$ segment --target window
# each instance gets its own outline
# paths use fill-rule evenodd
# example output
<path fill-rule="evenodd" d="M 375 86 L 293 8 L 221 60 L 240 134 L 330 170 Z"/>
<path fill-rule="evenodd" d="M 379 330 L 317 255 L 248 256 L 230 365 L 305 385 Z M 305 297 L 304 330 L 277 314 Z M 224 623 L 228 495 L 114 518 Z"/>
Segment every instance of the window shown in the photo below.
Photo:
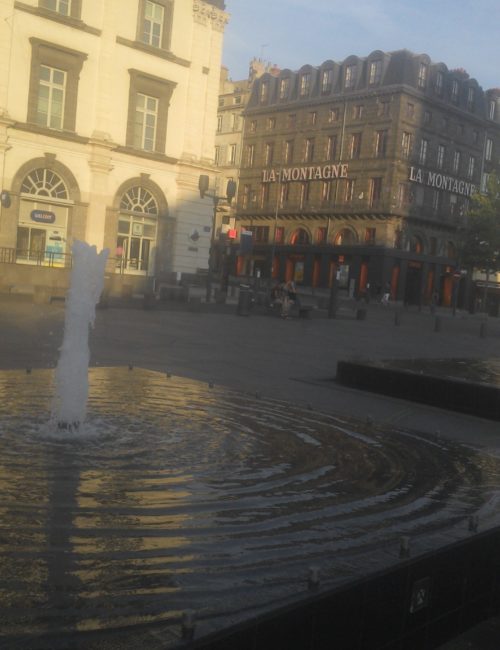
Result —
<path fill-rule="evenodd" d="M 337 145 L 338 135 L 330 135 L 327 139 L 326 149 L 325 156 L 325 160 L 330 162 L 335 160 L 337 155 Z"/>
<path fill-rule="evenodd" d="M 215 146 L 214 157 L 214 164 L 217 166 L 221 165 L 220 164 L 220 146 Z"/>
<path fill-rule="evenodd" d="M 418 76 L 418 80 L 417 84 L 419 88 L 424 89 L 426 86 L 427 81 L 428 65 L 424 63 L 420 63 L 419 68 Z"/>
<path fill-rule="evenodd" d="M 376 228 L 372 227 L 369 227 L 365 229 L 365 235 L 364 239 L 366 244 L 370 245 L 374 245 L 376 242 Z"/>
<path fill-rule="evenodd" d="M 224 105 L 224 98 L 220 97 L 219 96 L 218 105 L 219 107 L 223 107 Z"/>
<path fill-rule="evenodd" d="M 419 159 L 419 163 L 423 165 L 426 163 L 428 150 L 428 140 L 424 139 L 422 139 L 420 145 Z"/>
<path fill-rule="evenodd" d="M 376 131 L 375 138 L 375 157 L 380 158 L 384 158 L 386 155 L 388 136 L 388 131 L 386 130 Z"/>
<path fill-rule="evenodd" d="M 326 180 L 328 181 L 323 181 L 321 188 L 321 198 L 322 202 L 329 202 L 331 197 L 331 194 L 332 184 L 330 180 Z"/>
<path fill-rule="evenodd" d="M 312 162 L 314 158 L 314 140 L 313 138 L 309 138 L 305 140 L 304 147 L 304 153 L 303 162 Z"/>
<path fill-rule="evenodd" d="M 264 155 L 264 166 L 268 166 L 272 165 L 273 161 L 274 153 L 274 143 L 267 143 L 265 144 Z"/>
<path fill-rule="evenodd" d="M 445 146 L 441 144 L 439 144 L 437 150 L 437 159 L 436 163 L 438 169 L 442 169 L 444 165 L 445 153 Z"/>
<path fill-rule="evenodd" d="M 293 159 L 294 144 L 293 140 L 288 140 L 290 141 L 285 141 L 284 146 L 284 164 L 288 164 L 292 163 Z"/>
<path fill-rule="evenodd" d="M 371 61 L 369 67 L 369 84 L 372 85 L 377 84 L 381 81 L 382 67 L 382 60 Z"/>
<path fill-rule="evenodd" d="M 236 105 L 241 104 L 242 99 L 240 95 L 234 97 L 234 104 Z"/>
<path fill-rule="evenodd" d="M 438 71 L 436 75 L 435 86 L 435 91 L 437 95 L 441 96 L 443 91 L 444 80 L 444 76 L 442 72 Z"/>
<path fill-rule="evenodd" d="M 474 144 L 478 144 L 479 142 L 479 131 L 476 129 L 474 129 L 472 133 L 472 140 Z"/>
<path fill-rule="evenodd" d="M 327 228 L 325 227 L 318 227 L 316 231 L 316 243 L 318 244 L 322 244 L 326 243 L 327 235 Z"/>
<path fill-rule="evenodd" d="M 427 110 L 425 110 L 424 113 L 424 125 L 430 125 L 432 121 L 432 115 L 431 111 Z"/>
<path fill-rule="evenodd" d="M 459 84 L 457 80 L 453 78 L 452 82 L 451 91 L 451 101 L 454 103 L 458 103 L 459 91 Z"/>
<path fill-rule="evenodd" d="M 228 164 L 233 165 L 237 164 L 236 163 L 237 147 L 237 143 L 232 143 L 234 144 L 230 144 L 228 151 L 228 156 L 227 160 Z"/>
<path fill-rule="evenodd" d="M 300 188 L 300 208 L 302 208 L 309 202 L 310 190 L 310 183 L 308 182 L 304 182 L 306 183 L 301 183 Z"/>
<path fill-rule="evenodd" d="M 63 124 L 64 104 L 66 81 L 66 72 L 41 65 L 39 71 L 40 76 L 39 81 L 38 98 L 36 116 L 36 123 L 42 126 L 58 129 L 62 129 Z"/>
<path fill-rule="evenodd" d="M 251 186 L 252 185 L 246 184 L 243 189 L 242 204 L 242 209 L 246 209 L 249 207 L 250 199 L 252 194 L 252 190 Z"/>
<path fill-rule="evenodd" d="M 250 127 L 249 129 L 251 133 L 255 133 L 257 130 L 257 122 L 256 120 L 252 120 L 250 123 Z"/>
<path fill-rule="evenodd" d="M 453 172 L 457 174 L 458 174 L 460 170 L 461 157 L 461 153 L 460 151 L 456 151 L 454 152 L 453 161 Z"/>
<path fill-rule="evenodd" d="M 157 233 L 157 224 L 159 211 L 157 202 L 150 191 L 138 185 L 129 189 L 122 197 L 120 204 L 120 213 L 118 219 L 118 232 L 116 244 L 117 258 L 117 271 L 124 271 L 151 273 L 153 260 L 151 252 L 155 245 Z"/>
<path fill-rule="evenodd" d="M 253 167 L 255 154 L 255 145 L 253 144 L 249 144 L 251 145 L 246 145 L 245 150 L 244 162 L 246 167 Z"/>
<path fill-rule="evenodd" d="M 151 77 L 137 70 L 129 69 L 130 79 L 129 104 L 126 141 L 127 145 L 143 150 L 161 153 L 165 153 L 168 116 L 168 109 L 171 97 L 176 84 L 156 77 Z"/>
<path fill-rule="evenodd" d="M 237 131 L 239 129 L 240 117 L 237 113 L 233 113 L 231 116 L 232 128 L 233 131 Z"/>
<path fill-rule="evenodd" d="M 289 94 L 290 84 L 290 79 L 289 77 L 285 77 L 280 80 L 278 94 L 279 92 L 279 99 L 282 100 L 287 99 Z"/>
<path fill-rule="evenodd" d="M 272 117 L 269 117 L 267 121 L 267 129 L 270 130 L 274 130 L 276 126 L 276 118 Z"/>
<path fill-rule="evenodd" d="M 135 124 L 134 133 L 134 141 L 133 146 L 138 149 L 143 149 L 147 151 L 153 151 L 155 146 L 158 110 L 158 99 L 137 92 L 136 99 Z"/>
<path fill-rule="evenodd" d="M 469 155 L 469 160 L 467 174 L 467 178 L 472 179 L 474 174 L 475 166 L 475 157 L 471 155 L 470 157 Z"/>
<path fill-rule="evenodd" d="M 445 116 L 443 116 L 441 120 L 441 127 L 443 131 L 448 131 L 449 129 L 450 124 L 449 122 L 449 118 Z"/>
<path fill-rule="evenodd" d="M 354 195 L 355 179 L 346 179 L 344 195 L 344 202 L 347 203 L 351 203 L 353 199 Z"/>
<path fill-rule="evenodd" d="M 269 240 L 269 226 L 255 226 L 251 225 L 249 226 L 244 226 L 243 229 L 252 232 L 253 236 L 253 241 L 257 243 L 267 243 Z"/>
<path fill-rule="evenodd" d="M 75 131 L 79 75 L 87 55 L 61 46 L 55 46 L 35 38 L 31 38 L 32 52 L 28 105 L 28 122 L 40 125 L 38 126 L 71 131 Z"/>
<path fill-rule="evenodd" d="M 402 139 L 402 157 L 408 159 L 411 155 L 413 143 L 413 137 L 411 133 L 407 132 L 403 132 Z"/>
<path fill-rule="evenodd" d="M 269 82 L 267 81 L 262 81 L 260 86 L 260 90 L 259 99 L 260 103 L 264 103 L 268 101 L 269 97 Z"/>
<path fill-rule="evenodd" d="M 379 117 L 389 117 L 390 115 L 390 108 L 391 104 L 390 101 L 380 101 L 378 104 L 378 110 L 377 112 Z"/>
<path fill-rule="evenodd" d="M 266 207 L 268 205 L 270 196 L 270 184 L 268 183 L 264 183 L 261 185 L 260 202 L 260 206 L 262 209 Z"/>
<path fill-rule="evenodd" d="M 143 42 L 158 48 L 161 44 L 161 40 L 164 18 L 164 7 L 156 3 L 149 0 L 146 0 L 144 7 L 145 11 L 144 15 L 143 30 Z"/>
<path fill-rule="evenodd" d="M 282 183 L 280 189 L 279 201 L 279 205 L 282 209 L 282 207 L 286 206 L 289 200 L 290 186 L 288 183 Z"/>
<path fill-rule="evenodd" d="M 58 13 L 64 16 L 71 16 L 71 0 L 41 0 L 40 5 L 42 7 Z"/>
<path fill-rule="evenodd" d="M 332 88 L 333 82 L 333 71 L 334 70 L 331 69 L 322 71 L 321 80 L 321 93 L 324 94 L 330 93 Z"/>
<path fill-rule="evenodd" d="M 222 115 L 218 115 L 217 118 L 217 132 L 222 132 L 223 126 L 223 117 Z"/>
<path fill-rule="evenodd" d="M 353 105 L 353 110 L 352 115 L 354 120 L 357 120 L 362 119 L 363 114 L 364 110 L 364 106 L 362 105 L 355 105 L 354 107 Z"/>
<path fill-rule="evenodd" d="M 336 122 L 339 120 L 339 116 L 340 112 L 338 107 L 334 107 L 336 108 L 330 108 L 329 112 L 328 121 L 331 122 Z"/>
<path fill-rule="evenodd" d="M 313 126 L 316 125 L 317 121 L 317 112 L 315 111 L 311 112 L 310 111 L 308 118 L 309 116 L 309 124 Z"/>
<path fill-rule="evenodd" d="M 351 134 L 350 149 L 350 159 L 359 159 L 361 151 L 361 139 L 362 135 L 360 132 Z"/>
<path fill-rule="evenodd" d="M 486 193 L 487 191 L 490 177 L 490 173 L 483 173 L 482 175 L 481 184 L 480 188 L 481 192 Z"/>
<path fill-rule="evenodd" d="M 296 114 L 289 114 L 287 117 L 287 128 L 291 129 L 295 128 L 296 124 Z"/>
<path fill-rule="evenodd" d="M 369 202 L 370 207 L 374 207 L 378 206 L 381 197 L 382 187 L 382 177 L 378 177 L 370 179 Z"/>
<path fill-rule="evenodd" d="M 489 119 L 494 120 L 495 118 L 496 106 L 496 102 L 497 101 L 493 100 L 489 102 Z"/>
<path fill-rule="evenodd" d="M 137 36 L 137 41 L 154 48 L 166 50 L 170 49 L 171 34 L 174 3 L 170 0 L 140 0 L 139 5 Z"/>
<path fill-rule="evenodd" d="M 309 95 L 310 89 L 311 75 L 308 71 L 308 73 L 303 73 L 300 77 L 299 93 L 301 97 L 304 97 Z"/>
<path fill-rule="evenodd" d="M 407 183 L 400 183 L 398 187 L 398 192 L 397 203 L 398 207 L 402 208 L 407 206 L 411 200 L 411 194 L 410 189 Z"/>
<path fill-rule="evenodd" d="M 357 70 L 356 65 L 347 65 L 345 71 L 344 89 L 351 89 L 355 87 L 356 83 L 356 76 Z"/>
<path fill-rule="evenodd" d="M 280 244 L 282 244 L 284 241 L 285 230 L 283 226 L 277 226 L 275 229 L 275 243 Z"/>
<path fill-rule="evenodd" d="M 408 102 L 406 106 L 406 116 L 411 119 L 414 118 L 415 114 L 415 107 L 413 103 Z"/>
<path fill-rule="evenodd" d="M 472 111 L 474 110 L 475 104 L 475 93 L 474 88 L 470 87 L 469 89 L 468 87 L 467 98 L 467 110 Z"/>
<path fill-rule="evenodd" d="M 485 154 L 485 158 L 488 162 L 492 160 L 492 155 L 493 141 L 491 138 L 487 138 L 486 141 Z"/>
<path fill-rule="evenodd" d="M 437 189 L 433 190 L 432 199 L 432 207 L 434 211 L 434 212 L 438 212 L 440 209 L 442 201 L 442 191 L 440 190 L 435 190 Z M 421 251 L 416 251 L 419 252 Z"/>

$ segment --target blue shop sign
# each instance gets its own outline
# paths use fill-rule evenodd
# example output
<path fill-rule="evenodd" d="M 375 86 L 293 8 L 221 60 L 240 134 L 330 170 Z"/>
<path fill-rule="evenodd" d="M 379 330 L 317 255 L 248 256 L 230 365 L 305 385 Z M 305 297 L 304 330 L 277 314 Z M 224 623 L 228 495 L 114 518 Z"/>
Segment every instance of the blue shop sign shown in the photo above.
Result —
<path fill-rule="evenodd" d="M 31 210 L 31 219 L 36 222 L 41 223 L 51 224 L 55 222 L 56 218 L 56 214 L 50 211 L 38 210 Z"/>

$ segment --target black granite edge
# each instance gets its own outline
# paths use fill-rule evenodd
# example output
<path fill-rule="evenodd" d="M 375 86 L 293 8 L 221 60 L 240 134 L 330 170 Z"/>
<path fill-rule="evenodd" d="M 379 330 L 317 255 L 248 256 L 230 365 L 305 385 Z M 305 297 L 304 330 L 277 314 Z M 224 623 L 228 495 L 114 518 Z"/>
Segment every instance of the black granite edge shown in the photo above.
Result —
<path fill-rule="evenodd" d="M 500 420 L 500 388 L 492 385 L 448 377 L 443 377 L 412 371 L 383 367 L 374 363 L 357 361 L 338 361 L 337 366 L 336 382 L 354 388 L 425 404 L 489 419 Z"/>

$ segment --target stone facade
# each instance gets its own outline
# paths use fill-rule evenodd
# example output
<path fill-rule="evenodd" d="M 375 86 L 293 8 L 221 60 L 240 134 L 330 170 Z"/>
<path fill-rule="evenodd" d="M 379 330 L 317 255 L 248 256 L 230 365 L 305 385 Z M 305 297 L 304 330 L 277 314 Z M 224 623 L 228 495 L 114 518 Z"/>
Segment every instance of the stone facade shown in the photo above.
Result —
<path fill-rule="evenodd" d="M 405 50 L 389 53 L 375 51 L 365 58 L 351 56 L 339 64 L 328 60 L 318 67 L 306 65 L 296 72 L 285 69 L 275 75 L 265 74 L 255 81 L 245 112 L 245 124 L 237 210 L 239 229 L 253 231 L 253 252 L 238 260 L 238 271 L 269 277 L 294 279 L 310 286 L 329 287 L 335 274 L 341 285 L 356 294 L 368 291 L 377 293 L 389 286 L 393 297 L 412 303 L 426 302 L 437 291 L 443 304 L 451 304 L 454 292 L 463 302 L 465 286 L 459 286 L 454 273 L 459 267 L 460 242 L 471 194 L 479 189 L 487 174 L 498 167 L 500 152 L 500 109 L 498 89 L 484 92 L 463 70 L 449 70 L 443 63 L 433 63 L 426 54 L 417 55 Z"/>
<path fill-rule="evenodd" d="M 139 290 L 169 278 L 207 268 L 212 226 L 213 207 L 198 195 L 199 174 L 213 173 L 213 156 L 223 34 L 228 17 L 223 3 L 198 0 L 139 0 L 125 3 L 115 0 L 92 3 L 85 0 L 2 0 L 0 7 L 0 162 L 4 195 L 0 216 L 0 260 L 32 267 L 32 284 L 36 284 L 37 266 L 64 267 L 74 238 L 111 249 L 108 267 L 112 285 L 125 282 Z"/>

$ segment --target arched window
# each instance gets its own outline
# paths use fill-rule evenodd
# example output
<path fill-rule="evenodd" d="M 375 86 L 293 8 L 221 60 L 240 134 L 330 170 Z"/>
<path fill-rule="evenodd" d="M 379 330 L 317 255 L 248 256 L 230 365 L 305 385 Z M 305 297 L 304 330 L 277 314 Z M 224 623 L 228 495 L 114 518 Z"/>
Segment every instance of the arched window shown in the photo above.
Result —
<path fill-rule="evenodd" d="M 116 249 L 116 266 L 118 272 L 149 274 L 153 273 L 153 250 L 157 236 L 157 225 L 159 210 L 157 201 L 150 191 L 140 186 L 133 186 L 124 193 L 120 201 L 120 211 L 118 223 L 118 231 Z"/>
<path fill-rule="evenodd" d="M 415 235 L 412 235 L 409 241 L 409 248 L 410 252 L 413 252 L 419 254 L 423 253 L 424 248 L 422 240 L 419 236 Z"/>
<path fill-rule="evenodd" d="M 309 234 L 304 228 L 300 228 L 293 232 L 290 239 L 290 243 L 293 245 L 301 245 L 310 244 L 310 239 Z"/>
<path fill-rule="evenodd" d="M 334 240 L 334 245 L 351 245 L 356 243 L 356 235 L 352 230 L 348 228 L 344 228 L 337 233 Z"/>
<path fill-rule="evenodd" d="M 48 168 L 38 168 L 28 173 L 22 182 L 20 190 L 20 201 L 17 233 L 16 256 L 18 262 L 52 266 L 65 266 L 69 259 L 67 247 L 67 230 L 69 206 L 69 194 L 66 184 L 60 176 Z"/>

